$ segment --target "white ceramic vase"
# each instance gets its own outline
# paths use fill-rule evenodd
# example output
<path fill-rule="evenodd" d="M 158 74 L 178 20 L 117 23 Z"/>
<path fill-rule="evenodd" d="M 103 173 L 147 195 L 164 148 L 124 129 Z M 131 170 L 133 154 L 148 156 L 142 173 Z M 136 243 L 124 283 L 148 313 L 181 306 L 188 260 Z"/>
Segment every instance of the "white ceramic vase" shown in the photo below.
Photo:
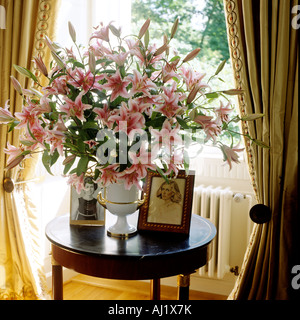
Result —
<path fill-rule="evenodd" d="M 100 192 L 98 198 L 98 202 L 104 207 L 111 213 L 117 217 L 116 223 L 107 229 L 107 234 L 112 237 L 123 238 L 127 238 L 133 236 L 137 233 L 137 229 L 133 226 L 128 223 L 127 218 L 128 215 L 133 213 L 142 205 L 144 201 L 139 199 L 139 191 L 137 187 L 133 185 L 130 190 L 126 190 L 123 183 L 115 183 L 110 185 L 106 188 L 106 192 L 105 199 Z"/>

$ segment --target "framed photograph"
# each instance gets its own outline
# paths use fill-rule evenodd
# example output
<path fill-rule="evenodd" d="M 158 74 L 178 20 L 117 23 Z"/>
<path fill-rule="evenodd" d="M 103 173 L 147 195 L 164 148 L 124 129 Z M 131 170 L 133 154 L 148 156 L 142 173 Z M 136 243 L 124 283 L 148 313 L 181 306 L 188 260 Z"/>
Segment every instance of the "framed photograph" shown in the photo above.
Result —
<path fill-rule="evenodd" d="M 143 189 L 144 193 L 145 201 L 139 212 L 138 230 L 161 231 L 185 234 L 189 234 L 191 215 L 191 210 L 193 198 L 194 178 L 195 171 L 190 171 L 188 176 L 184 170 L 180 170 L 176 178 L 172 179 L 169 179 L 169 183 L 157 173 L 148 173 Z"/>
<path fill-rule="evenodd" d="M 97 185 L 89 175 L 84 178 L 84 188 L 79 195 L 75 188 L 71 186 L 70 205 L 70 224 L 75 225 L 90 225 L 105 226 L 105 208 L 101 206 L 97 200 L 97 195 L 101 190 L 102 193 L 106 191 Z"/>

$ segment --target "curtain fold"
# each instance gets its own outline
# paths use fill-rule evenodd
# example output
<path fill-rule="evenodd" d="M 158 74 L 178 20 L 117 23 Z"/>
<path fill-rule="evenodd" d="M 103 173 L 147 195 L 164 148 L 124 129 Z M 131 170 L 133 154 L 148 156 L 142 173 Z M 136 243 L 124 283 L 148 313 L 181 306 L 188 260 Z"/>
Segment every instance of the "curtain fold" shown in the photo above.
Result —
<path fill-rule="evenodd" d="M 6 158 L 3 150 L 0 155 L 0 282 L 0 299 L 41 299 L 48 298 L 45 282 L 45 276 L 42 269 L 42 260 L 40 244 L 40 238 L 43 234 L 40 229 L 39 216 L 35 206 L 32 201 L 30 184 L 18 184 L 12 193 L 5 192 L 2 183 L 5 177 L 9 177 L 16 181 L 25 181 L 32 178 L 36 159 L 28 159 L 21 169 L 15 169 L 5 172 Z M 46 60 L 50 58 L 44 52 L 45 47 L 44 38 L 47 33 L 48 37 L 53 37 L 55 22 L 55 14 L 59 4 L 59 0 L 0 0 L 0 5 L 5 8 L 6 18 L 5 29 L 0 29 L 0 104 L 2 108 L 8 99 L 11 113 L 22 111 L 22 97 L 16 93 L 11 83 L 10 74 L 17 78 L 23 88 L 29 88 L 33 85 L 24 77 L 18 74 L 13 67 L 13 63 L 29 69 L 38 77 L 40 76 L 32 62 L 33 57 L 39 54 Z M 0 150 L 6 148 L 8 142 L 13 145 L 18 146 L 20 133 L 17 129 L 10 133 L 5 125 L 0 125 Z"/>
<path fill-rule="evenodd" d="M 270 208 L 272 213 L 271 221 L 262 225 L 255 225 L 244 259 L 241 272 L 228 299 L 292 299 L 297 295 L 291 284 L 291 270 L 294 265 L 299 263 L 298 257 L 299 251 L 296 226 L 299 221 L 297 194 L 298 190 L 298 107 L 298 57 L 297 30 L 292 27 L 292 8 L 298 4 L 298 0 L 254 0 L 250 1 L 234 0 L 224 0 L 229 41 L 236 86 L 244 90 L 244 94 L 239 97 L 240 114 L 257 113 L 264 113 L 264 119 L 242 124 L 242 131 L 269 145 L 270 149 L 260 148 L 245 141 L 248 159 L 248 165 L 252 183 L 258 203 L 262 203 Z"/>

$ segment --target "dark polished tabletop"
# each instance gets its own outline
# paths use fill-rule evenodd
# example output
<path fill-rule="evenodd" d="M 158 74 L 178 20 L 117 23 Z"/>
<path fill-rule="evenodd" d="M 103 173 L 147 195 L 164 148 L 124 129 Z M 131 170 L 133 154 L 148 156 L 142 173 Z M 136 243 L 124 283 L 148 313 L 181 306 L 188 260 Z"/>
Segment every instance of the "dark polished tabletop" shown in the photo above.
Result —
<path fill-rule="evenodd" d="M 151 298 L 156 301 L 160 296 L 160 278 L 178 275 L 180 282 L 178 294 L 179 299 L 188 299 L 188 284 L 189 275 L 207 263 L 210 257 L 209 245 L 217 233 L 215 226 L 208 220 L 196 215 L 192 215 L 189 235 L 148 231 L 140 232 L 136 235 L 128 239 L 113 238 L 107 235 L 107 228 L 103 226 L 89 226 L 69 225 L 69 215 L 57 217 L 46 226 L 46 235 L 52 244 L 52 254 L 53 298 L 59 300 L 63 299 L 63 287 L 62 266 L 90 276 L 113 279 L 134 280 L 151 279 Z M 138 212 L 132 215 L 136 224 Z"/>
<path fill-rule="evenodd" d="M 89 255 L 117 257 L 125 257 L 139 258 L 153 256 L 163 256 L 171 254 L 175 254 L 179 252 L 192 250 L 209 244 L 216 235 L 216 228 L 210 221 L 197 215 L 192 215 L 190 233 L 186 236 L 179 234 L 160 232 L 140 232 L 135 236 L 126 240 L 111 237 L 106 234 L 106 228 L 103 226 L 81 226 L 69 224 L 69 215 L 57 217 L 48 224 L 46 228 L 46 235 L 50 242 L 63 249 L 70 250 L 74 252 Z"/>

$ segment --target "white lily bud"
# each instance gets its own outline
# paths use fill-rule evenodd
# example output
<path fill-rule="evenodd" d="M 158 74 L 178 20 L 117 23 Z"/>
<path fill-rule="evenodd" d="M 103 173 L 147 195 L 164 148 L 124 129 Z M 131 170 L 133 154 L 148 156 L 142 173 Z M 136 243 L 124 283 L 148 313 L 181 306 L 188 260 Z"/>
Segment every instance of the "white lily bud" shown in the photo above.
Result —
<path fill-rule="evenodd" d="M 70 21 L 68 23 L 69 33 L 73 42 L 76 42 L 76 32 L 74 27 Z"/>
<path fill-rule="evenodd" d="M 95 73 L 96 67 L 96 60 L 94 55 L 93 52 L 89 52 L 89 68 L 91 72 L 91 73 Z"/>

